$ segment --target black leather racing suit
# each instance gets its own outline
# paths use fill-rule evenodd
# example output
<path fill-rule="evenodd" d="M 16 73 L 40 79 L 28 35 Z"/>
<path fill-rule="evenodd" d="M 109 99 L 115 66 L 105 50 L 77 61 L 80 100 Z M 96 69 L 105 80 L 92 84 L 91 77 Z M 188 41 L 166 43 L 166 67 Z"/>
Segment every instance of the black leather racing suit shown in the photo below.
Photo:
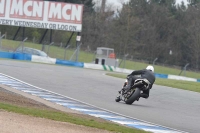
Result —
<path fill-rule="evenodd" d="M 133 83 L 134 83 L 136 79 L 146 79 L 151 83 L 148 89 L 143 91 L 143 94 L 142 92 L 141 97 L 146 98 L 150 97 L 149 96 L 149 92 L 153 85 L 155 81 L 155 76 L 153 72 L 149 70 L 144 69 L 142 70 L 138 70 L 134 71 L 130 74 L 127 76 L 128 82 L 128 86 L 129 88 L 132 84 Z M 139 77 L 137 76 L 135 75 L 139 75 Z"/>

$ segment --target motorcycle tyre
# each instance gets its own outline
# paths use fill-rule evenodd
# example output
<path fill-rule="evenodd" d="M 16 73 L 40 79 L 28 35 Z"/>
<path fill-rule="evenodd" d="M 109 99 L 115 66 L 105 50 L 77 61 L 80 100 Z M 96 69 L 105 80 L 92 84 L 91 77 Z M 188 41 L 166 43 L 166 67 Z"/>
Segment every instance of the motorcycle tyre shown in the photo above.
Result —
<path fill-rule="evenodd" d="M 140 95 L 141 90 L 138 88 L 136 88 L 135 91 L 128 100 L 125 101 L 126 104 L 131 104 L 136 100 L 137 100 Z"/>

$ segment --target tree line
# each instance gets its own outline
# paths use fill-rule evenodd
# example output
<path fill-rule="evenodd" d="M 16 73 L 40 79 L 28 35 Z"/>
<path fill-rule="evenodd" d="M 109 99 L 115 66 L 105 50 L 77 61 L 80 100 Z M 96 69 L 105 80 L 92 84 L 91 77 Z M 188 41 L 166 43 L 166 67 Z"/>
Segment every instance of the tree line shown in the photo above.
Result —
<path fill-rule="evenodd" d="M 188 0 L 188 4 L 182 3 L 178 5 L 176 4 L 176 0 L 131 0 L 128 2 L 123 4 L 121 9 L 116 9 L 111 5 L 107 5 L 104 11 L 102 13 L 101 7 L 96 6 L 92 0 L 58 0 L 56 1 L 72 3 L 84 4 L 83 22 L 83 26 L 81 34 L 82 38 L 81 43 L 82 41 L 81 49 L 86 50 L 95 51 L 97 47 L 105 47 L 114 48 L 118 58 L 122 58 L 127 54 L 129 59 L 146 60 L 150 62 L 157 58 L 157 63 L 164 63 L 172 66 L 174 65 L 182 67 L 188 63 L 190 68 L 197 70 L 200 68 L 200 0 Z M 66 43 L 72 33 L 64 31 L 53 31 L 53 42 L 61 42 Z M 26 28 L 26 36 L 31 40 L 39 40 L 43 34 L 45 30 L 41 29 Z M 14 36 L 15 33 L 18 27 L 13 27 L 0 25 L 0 32 L 6 32 L 10 36 Z M 75 46 L 75 40 L 76 34 L 74 34 L 72 38 L 72 42 Z M 45 39 L 48 41 L 48 35 Z"/>

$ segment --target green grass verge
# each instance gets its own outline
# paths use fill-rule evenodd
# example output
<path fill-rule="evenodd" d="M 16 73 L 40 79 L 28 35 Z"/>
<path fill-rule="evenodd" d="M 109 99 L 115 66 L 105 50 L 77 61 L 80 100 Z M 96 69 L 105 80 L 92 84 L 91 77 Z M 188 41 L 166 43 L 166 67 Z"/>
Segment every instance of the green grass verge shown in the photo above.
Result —
<path fill-rule="evenodd" d="M 155 84 L 165 86 L 176 88 L 181 89 L 187 90 L 191 91 L 198 92 L 200 93 L 200 84 L 199 82 L 185 81 L 179 80 L 165 79 L 157 78 L 155 82 Z M 111 76 L 125 79 L 126 77 L 126 75 L 124 74 L 109 73 L 105 74 Z"/>
<path fill-rule="evenodd" d="M 73 123 L 74 124 L 80 125 L 102 129 L 115 132 L 126 133 L 148 133 L 146 132 L 141 130 L 130 128 L 116 124 L 109 122 L 98 122 L 92 119 L 84 119 L 77 116 L 73 116 L 73 115 L 61 112 L 52 111 L 46 110 L 37 109 L 33 108 L 21 107 L 13 105 L 2 103 L 0 103 L 0 109 L 6 110 L 7 111 L 21 114 L 26 115 L 28 115 L 36 117 L 40 117 L 49 119 L 57 121 Z"/>

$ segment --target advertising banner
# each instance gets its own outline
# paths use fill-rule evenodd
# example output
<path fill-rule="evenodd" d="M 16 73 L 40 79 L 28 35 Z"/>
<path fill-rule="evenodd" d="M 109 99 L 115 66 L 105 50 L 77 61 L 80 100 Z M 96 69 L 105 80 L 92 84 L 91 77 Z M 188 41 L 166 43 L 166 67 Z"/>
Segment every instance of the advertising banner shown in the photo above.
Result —
<path fill-rule="evenodd" d="M 79 4 L 75 4 L 59 2 L 40 1 L 36 0 L 0 0 L 0 25 L 20 26 L 23 27 L 41 28 L 48 29 L 61 30 L 70 31 L 81 32 L 82 28 L 83 5 Z"/>

